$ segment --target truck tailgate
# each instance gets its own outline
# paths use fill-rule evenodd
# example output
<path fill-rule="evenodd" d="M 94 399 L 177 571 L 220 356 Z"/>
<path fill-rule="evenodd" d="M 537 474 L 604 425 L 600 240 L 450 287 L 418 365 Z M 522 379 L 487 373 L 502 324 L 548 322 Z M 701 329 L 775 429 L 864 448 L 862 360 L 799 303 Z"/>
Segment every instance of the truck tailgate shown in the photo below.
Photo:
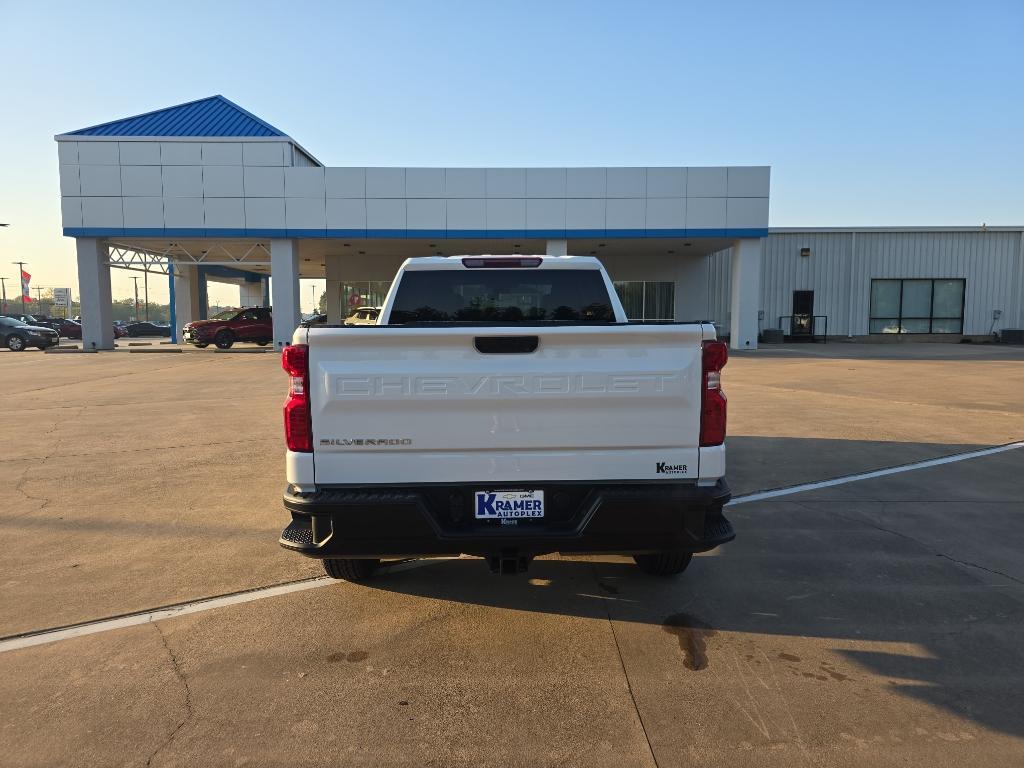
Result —
<path fill-rule="evenodd" d="M 315 476 L 318 485 L 392 483 L 397 476 L 404 484 L 476 482 L 696 479 L 698 472 L 702 326 L 698 324 L 520 327 L 406 327 L 314 328 L 308 331 Z"/>

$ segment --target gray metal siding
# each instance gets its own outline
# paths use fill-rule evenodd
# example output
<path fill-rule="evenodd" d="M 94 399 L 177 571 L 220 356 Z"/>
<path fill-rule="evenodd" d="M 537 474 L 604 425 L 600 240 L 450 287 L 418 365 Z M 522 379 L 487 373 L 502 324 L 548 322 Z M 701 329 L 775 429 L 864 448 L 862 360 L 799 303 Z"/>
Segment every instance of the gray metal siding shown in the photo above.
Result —
<path fill-rule="evenodd" d="M 868 335 L 871 279 L 881 278 L 965 278 L 964 334 L 985 335 L 992 331 L 992 310 L 1003 310 L 995 329 L 1024 326 L 1024 234 L 1020 231 L 823 231 L 771 233 L 763 240 L 761 306 L 764 316 L 762 328 L 777 327 L 779 317 L 792 313 L 792 291 L 806 289 L 815 291 L 815 314 L 827 314 L 829 335 Z M 731 251 L 725 250 L 709 256 L 709 317 L 725 331 L 729 326 Z M 800 249 L 810 247 L 812 256 L 800 257 Z"/>

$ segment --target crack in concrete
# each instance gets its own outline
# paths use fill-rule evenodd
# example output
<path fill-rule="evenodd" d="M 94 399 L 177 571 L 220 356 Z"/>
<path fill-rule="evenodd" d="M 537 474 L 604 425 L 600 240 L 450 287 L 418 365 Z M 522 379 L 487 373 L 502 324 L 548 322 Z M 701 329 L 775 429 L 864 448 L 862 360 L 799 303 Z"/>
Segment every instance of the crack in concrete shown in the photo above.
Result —
<path fill-rule="evenodd" d="M 876 530 L 890 534 L 913 542 L 932 555 L 943 558 L 957 564 L 978 569 L 988 573 L 1002 577 L 1018 584 L 1024 585 L 1024 580 L 1018 578 L 1004 572 L 969 561 L 958 559 L 948 554 L 936 551 L 920 540 L 908 534 L 881 526 L 868 520 L 860 519 L 841 513 L 833 512 L 834 516 L 852 523 L 860 523 Z M 801 506 L 808 507 L 805 503 L 799 502 Z"/>
<path fill-rule="evenodd" d="M 170 744 L 185 725 L 194 715 L 191 691 L 188 681 L 175 654 L 168 644 L 166 637 L 157 623 L 153 621 L 152 625 L 157 632 L 171 662 L 175 675 L 181 682 L 184 693 L 185 716 L 173 729 L 166 740 L 151 753 L 144 764 L 149 768 L 154 758 Z"/>
<path fill-rule="evenodd" d="M 614 643 L 622 672 L 631 701 L 633 705 L 653 763 L 656 768 L 660 767 L 652 745 L 644 720 L 637 703 L 629 675 L 627 671 L 615 628 L 610 612 L 608 601 L 601 601 L 604 605 L 607 619 Z M 601 582 L 592 563 L 590 570 L 600 588 Z"/>

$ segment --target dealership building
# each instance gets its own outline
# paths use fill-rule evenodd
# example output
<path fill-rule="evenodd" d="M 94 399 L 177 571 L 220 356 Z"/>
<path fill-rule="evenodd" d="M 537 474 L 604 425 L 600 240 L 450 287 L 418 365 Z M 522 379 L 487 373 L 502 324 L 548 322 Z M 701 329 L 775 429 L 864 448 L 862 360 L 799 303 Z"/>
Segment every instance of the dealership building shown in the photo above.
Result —
<path fill-rule="evenodd" d="M 325 167 L 297 141 L 219 95 L 201 100 L 58 135 L 63 233 L 75 238 L 85 347 L 112 349 L 110 268 L 162 273 L 170 283 L 173 327 L 207 316 L 207 282 L 237 283 L 242 306 L 272 305 L 275 347 L 287 344 L 299 320 L 299 279 L 326 278 L 328 322 L 339 323 L 355 303 L 377 303 L 404 258 L 427 255 L 504 254 L 596 255 L 606 265 L 632 320 L 712 320 L 735 349 L 753 349 L 764 332 L 780 328 L 786 336 L 950 340 L 1024 327 L 1024 227 L 768 228 L 770 173 L 769 167 L 405 168 Z"/>

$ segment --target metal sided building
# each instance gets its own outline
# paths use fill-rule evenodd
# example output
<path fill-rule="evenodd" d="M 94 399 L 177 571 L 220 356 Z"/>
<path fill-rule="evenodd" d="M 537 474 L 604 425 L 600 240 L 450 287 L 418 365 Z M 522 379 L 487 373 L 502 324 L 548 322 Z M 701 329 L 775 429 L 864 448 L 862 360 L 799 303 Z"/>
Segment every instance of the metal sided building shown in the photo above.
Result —
<path fill-rule="evenodd" d="M 893 335 L 909 338 L 987 334 L 995 311 L 1002 313 L 994 328 L 1023 326 L 1021 273 L 1024 268 L 1024 232 L 1020 229 L 768 230 L 770 171 L 769 167 L 411 168 L 326 167 L 291 137 L 220 95 L 55 136 L 59 155 L 63 233 L 76 240 L 85 347 L 112 349 L 110 267 L 159 272 L 169 279 L 174 330 L 207 314 L 207 281 L 237 283 L 242 305 L 273 305 L 275 347 L 287 344 L 299 320 L 299 279 L 326 278 L 328 321 L 341 322 L 354 298 L 371 301 L 385 289 L 402 260 L 411 256 L 502 253 L 591 254 L 603 260 L 633 320 L 714 320 L 736 349 L 756 349 L 761 330 L 783 326 L 792 331 L 834 336 Z"/>

